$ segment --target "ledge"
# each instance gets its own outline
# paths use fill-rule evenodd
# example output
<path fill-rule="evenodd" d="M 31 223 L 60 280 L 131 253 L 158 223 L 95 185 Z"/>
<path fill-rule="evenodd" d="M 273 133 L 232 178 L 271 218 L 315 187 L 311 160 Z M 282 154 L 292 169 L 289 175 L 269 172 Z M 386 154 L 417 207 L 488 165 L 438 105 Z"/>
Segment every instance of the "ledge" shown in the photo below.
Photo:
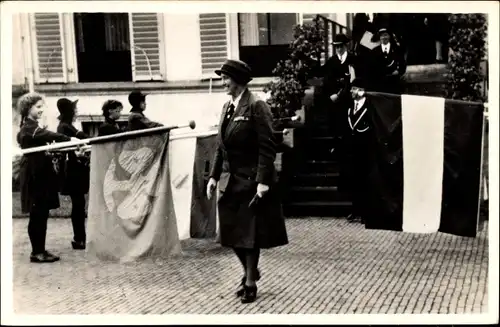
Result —
<path fill-rule="evenodd" d="M 94 83 L 40 84 L 35 85 L 35 91 L 48 95 L 69 95 L 73 93 L 80 94 L 95 94 L 93 95 L 105 94 L 128 93 L 135 89 L 139 88 L 142 92 L 151 94 L 158 93 L 197 93 L 210 92 L 210 79 L 204 79 L 202 80 L 168 81 L 152 81 L 130 82 L 98 82 Z M 253 91 L 262 91 L 265 85 L 273 79 L 272 77 L 264 77 L 262 78 L 255 78 L 249 84 L 249 88 Z M 223 92 L 221 78 L 212 79 L 211 92 Z"/>
<path fill-rule="evenodd" d="M 43 94 L 56 96 L 76 94 L 80 95 L 84 94 L 91 95 L 127 93 L 138 87 L 145 93 L 199 93 L 210 92 L 210 79 L 203 79 L 201 80 L 169 81 L 114 82 L 84 83 L 50 84 L 39 84 L 35 85 L 35 90 Z M 405 78 L 407 83 L 445 82 L 447 75 L 447 64 L 434 64 L 432 65 L 424 65 L 408 66 Z M 261 77 L 253 79 L 249 84 L 249 88 L 253 91 L 262 91 L 265 85 L 274 79 L 274 77 Z M 223 89 L 220 77 L 212 80 L 211 92 L 222 92 Z"/>
<path fill-rule="evenodd" d="M 446 81 L 448 74 L 448 68 L 447 64 L 434 64 L 430 65 L 418 65 L 408 66 L 405 76 L 406 83 L 419 83 L 438 82 L 442 82 Z"/>

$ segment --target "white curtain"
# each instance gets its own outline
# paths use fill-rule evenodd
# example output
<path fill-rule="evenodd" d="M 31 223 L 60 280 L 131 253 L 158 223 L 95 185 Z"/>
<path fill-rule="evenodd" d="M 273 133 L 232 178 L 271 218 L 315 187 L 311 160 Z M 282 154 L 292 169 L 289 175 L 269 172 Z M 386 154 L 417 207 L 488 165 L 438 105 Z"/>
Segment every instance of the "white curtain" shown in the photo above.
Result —
<path fill-rule="evenodd" d="M 240 31 L 241 31 L 240 35 L 241 45 L 244 46 L 254 46 L 259 45 L 259 34 L 258 13 L 243 13 L 239 15 L 240 21 Z"/>

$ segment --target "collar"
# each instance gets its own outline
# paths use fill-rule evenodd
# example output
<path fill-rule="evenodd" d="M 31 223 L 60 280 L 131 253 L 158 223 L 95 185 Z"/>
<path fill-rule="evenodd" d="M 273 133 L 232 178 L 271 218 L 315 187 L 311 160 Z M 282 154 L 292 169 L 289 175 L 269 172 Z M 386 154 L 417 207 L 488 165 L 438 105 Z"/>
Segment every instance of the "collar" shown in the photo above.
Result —
<path fill-rule="evenodd" d="M 39 122 L 38 121 L 33 119 L 29 117 L 25 117 L 24 119 L 24 123 L 22 124 L 34 125 L 38 126 L 39 124 Z"/>
<path fill-rule="evenodd" d="M 357 108 L 358 110 L 362 108 L 366 100 L 366 97 L 362 97 L 362 98 L 358 100 L 354 100 L 355 104 L 357 103 L 358 104 Z"/>
<path fill-rule="evenodd" d="M 105 120 L 106 123 L 111 124 L 116 124 L 117 122 L 117 121 L 112 119 L 108 117 L 106 117 Z"/>
<path fill-rule="evenodd" d="M 143 112 L 144 110 L 140 109 L 142 108 L 137 108 L 131 107 L 133 108 L 129 111 L 133 113 L 137 113 L 139 114 L 144 115 Z"/>
<path fill-rule="evenodd" d="M 235 105 L 234 106 L 234 108 L 235 110 L 238 106 L 243 94 L 245 93 L 246 89 L 244 90 L 239 94 L 237 98 L 233 100 L 231 96 L 230 103 L 231 104 Z"/>
<path fill-rule="evenodd" d="M 384 53 L 386 49 L 388 53 L 390 50 L 391 43 L 390 42 L 385 45 L 381 44 L 382 48 L 382 50 Z"/>
<path fill-rule="evenodd" d="M 348 52 L 346 52 L 348 51 L 344 52 L 344 54 L 340 56 L 338 54 L 337 56 L 339 60 L 342 64 L 344 63 L 347 57 Z"/>

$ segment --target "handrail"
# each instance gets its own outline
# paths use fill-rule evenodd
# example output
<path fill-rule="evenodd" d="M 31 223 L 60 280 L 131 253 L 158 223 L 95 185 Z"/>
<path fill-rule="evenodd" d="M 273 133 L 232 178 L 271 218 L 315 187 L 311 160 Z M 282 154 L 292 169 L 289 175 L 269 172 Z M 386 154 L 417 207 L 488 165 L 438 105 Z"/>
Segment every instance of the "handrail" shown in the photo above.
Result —
<path fill-rule="evenodd" d="M 336 22 L 322 15 L 318 14 L 316 19 L 322 20 L 324 25 L 324 35 L 325 61 L 333 55 L 334 50 L 331 44 L 336 35 L 340 33 L 347 34 L 349 32 L 347 27 Z"/>

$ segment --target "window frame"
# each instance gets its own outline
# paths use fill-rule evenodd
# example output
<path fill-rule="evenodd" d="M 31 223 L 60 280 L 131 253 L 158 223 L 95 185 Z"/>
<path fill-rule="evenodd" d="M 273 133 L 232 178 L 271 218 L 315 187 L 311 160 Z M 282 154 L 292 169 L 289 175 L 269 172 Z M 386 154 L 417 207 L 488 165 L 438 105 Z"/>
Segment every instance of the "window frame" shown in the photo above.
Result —
<path fill-rule="evenodd" d="M 279 51 L 287 52 L 285 51 L 289 49 L 289 43 L 285 44 L 272 44 L 271 33 L 271 14 L 277 14 L 275 13 L 266 13 L 267 28 L 268 32 L 267 39 L 268 37 L 268 45 L 260 45 L 246 46 L 242 45 L 241 29 L 240 24 L 240 17 L 241 13 L 236 13 L 236 22 L 238 41 L 238 53 L 241 60 L 241 53 L 245 54 L 253 50 L 255 51 L 260 49 L 264 52 L 269 51 L 275 53 Z M 302 13 L 295 13 L 296 17 L 296 23 L 293 25 L 295 26 L 303 21 L 302 17 Z M 273 77 L 272 70 L 271 68 L 271 72 L 267 73 L 264 75 L 257 73 L 255 77 Z M 281 58 L 284 60 L 285 58 Z"/>

